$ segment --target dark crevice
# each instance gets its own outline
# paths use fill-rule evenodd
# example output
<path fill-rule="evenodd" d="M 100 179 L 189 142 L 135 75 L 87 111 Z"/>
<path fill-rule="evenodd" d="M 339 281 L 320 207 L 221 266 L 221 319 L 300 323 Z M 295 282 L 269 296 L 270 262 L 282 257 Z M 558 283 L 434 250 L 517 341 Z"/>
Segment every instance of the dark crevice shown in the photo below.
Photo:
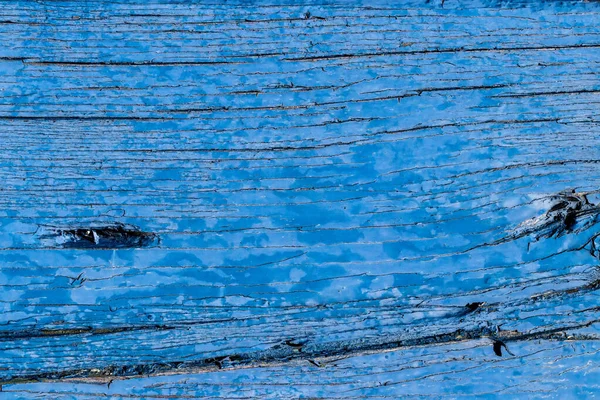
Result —
<path fill-rule="evenodd" d="M 58 228 L 54 227 L 42 227 L 47 232 L 40 235 L 40 239 L 48 245 L 55 247 L 81 249 L 105 249 L 132 248 L 151 247 L 159 244 L 159 237 L 156 233 L 146 232 L 133 225 L 118 223 L 104 225 L 94 225 L 83 227 Z"/>
<path fill-rule="evenodd" d="M 564 191 L 550 198 L 555 202 L 546 213 L 540 216 L 527 220 L 518 226 L 510 237 L 513 240 L 532 235 L 536 241 L 542 238 L 558 238 L 567 234 L 580 232 L 589 228 L 597 222 L 600 211 L 600 207 L 592 203 L 590 203 L 585 193 L 577 193 L 574 190 L 570 191 Z"/>

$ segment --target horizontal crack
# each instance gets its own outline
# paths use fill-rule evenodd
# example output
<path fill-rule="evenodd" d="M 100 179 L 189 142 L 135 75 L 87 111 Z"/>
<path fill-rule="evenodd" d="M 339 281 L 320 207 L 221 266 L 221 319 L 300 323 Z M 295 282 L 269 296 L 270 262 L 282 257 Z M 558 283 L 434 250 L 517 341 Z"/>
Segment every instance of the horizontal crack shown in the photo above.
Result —
<path fill-rule="evenodd" d="M 287 58 L 283 58 L 283 61 L 315 61 L 339 59 L 362 58 L 385 56 L 418 55 L 423 54 L 467 53 L 482 52 L 500 52 L 523 51 L 537 51 L 552 50 L 600 48 L 600 44 L 578 44 L 574 45 L 534 46 L 501 47 L 485 48 L 468 48 L 460 47 L 456 48 L 411 50 L 382 52 L 361 53 L 353 54 L 349 53 L 333 54 L 329 54 L 310 56 Z"/>
<path fill-rule="evenodd" d="M 461 329 L 451 332 L 422 337 L 403 339 L 396 337 L 379 338 L 371 340 L 360 339 L 322 344 L 306 344 L 301 341 L 287 340 L 264 351 L 213 357 L 190 361 L 178 361 L 123 365 L 115 365 L 97 368 L 87 368 L 6 376 L 0 380 L 0 384 L 11 384 L 43 381 L 72 380 L 95 381 L 109 381 L 115 378 L 126 378 L 184 373 L 195 373 L 212 371 L 224 368 L 230 369 L 287 364 L 291 362 L 306 361 L 321 367 L 329 359 L 370 354 L 387 351 L 422 346 L 454 343 L 468 340 L 489 339 L 493 352 L 500 356 L 498 348 L 503 347 L 512 355 L 505 343 L 526 340 L 542 339 L 549 340 L 600 340 L 600 338 L 592 335 L 569 335 L 568 330 L 589 326 L 598 321 L 594 320 L 575 326 L 559 327 L 539 332 L 525 333 L 514 331 L 499 331 L 486 326 L 472 329 Z"/>

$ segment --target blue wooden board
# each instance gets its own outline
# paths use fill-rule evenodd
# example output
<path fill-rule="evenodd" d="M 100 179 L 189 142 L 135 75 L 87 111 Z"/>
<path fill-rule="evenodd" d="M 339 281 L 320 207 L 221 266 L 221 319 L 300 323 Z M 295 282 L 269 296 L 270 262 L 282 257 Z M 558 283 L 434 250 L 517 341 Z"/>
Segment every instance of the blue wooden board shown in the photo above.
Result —
<path fill-rule="evenodd" d="M 600 4 L 595 2 L 393 1 L 255 2 L 133 1 L 0 1 L 0 398 L 336 398 L 461 397 L 583 398 L 600 394 L 598 325 L 599 183 Z"/>

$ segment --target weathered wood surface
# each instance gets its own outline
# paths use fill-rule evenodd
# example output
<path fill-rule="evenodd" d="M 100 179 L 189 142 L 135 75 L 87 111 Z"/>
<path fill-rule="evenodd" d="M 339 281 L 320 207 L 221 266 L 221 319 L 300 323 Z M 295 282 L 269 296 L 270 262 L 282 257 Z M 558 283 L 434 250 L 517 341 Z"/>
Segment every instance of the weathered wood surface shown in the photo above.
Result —
<path fill-rule="evenodd" d="M 596 245 L 599 183 L 600 3 L 524 2 L 447 2 L 340 1 L 299 5 L 281 2 L 244 3 L 23 1 L 0 1 L 0 303 L 0 378 L 3 398 L 337 397 L 348 398 L 415 396 L 460 397 L 469 395 L 578 398 L 598 394 L 598 289 L 600 285 Z"/>

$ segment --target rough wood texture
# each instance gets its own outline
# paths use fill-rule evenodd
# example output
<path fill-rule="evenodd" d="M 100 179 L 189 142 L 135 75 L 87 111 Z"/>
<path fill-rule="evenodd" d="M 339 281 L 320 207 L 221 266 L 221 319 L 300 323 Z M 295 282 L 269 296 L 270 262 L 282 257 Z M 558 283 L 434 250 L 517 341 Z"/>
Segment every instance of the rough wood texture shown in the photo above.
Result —
<path fill-rule="evenodd" d="M 438 1 L 314 2 L 199 3 L 141 0 L 137 2 L 0 1 L 0 247 L 0 377 L 3 398 L 46 398 L 295 397 L 502 396 L 574 398 L 598 393 L 598 288 L 599 180 L 600 7 L 599 3 Z"/>

